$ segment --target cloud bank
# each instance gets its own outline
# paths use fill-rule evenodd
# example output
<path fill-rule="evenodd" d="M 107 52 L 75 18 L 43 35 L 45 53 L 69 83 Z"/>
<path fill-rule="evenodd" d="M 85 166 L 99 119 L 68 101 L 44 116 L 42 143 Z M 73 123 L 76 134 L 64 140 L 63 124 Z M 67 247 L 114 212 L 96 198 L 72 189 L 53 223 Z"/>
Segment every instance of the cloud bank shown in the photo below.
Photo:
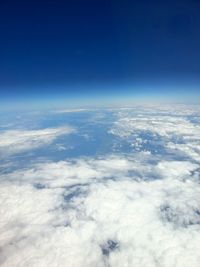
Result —
<path fill-rule="evenodd" d="M 123 266 L 132 267 L 199 267 L 200 259 L 200 178 L 199 151 L 200 139 L 199 116 L 196 109 L 180 107 L 164 108 L 147 107 L 141 110 L 135 109 L 122 109 L 118 111 L 111 111 L 114 119 L 110 125 L 109 132 L 121 146 L 125 141 L 132 149 L 130 153 L 113 152 L 103 155 L 98 155 L 53 161 L 47 160 L 31 162 L 25 167 L 0 173 L 0 265 L 4 267 L 59 267 L 97 267 L 119 267 Z M 63 128 L 53 128 L 34 131 L 7 131 L 1 134 L 1 147 L 18 151 L 26 150 L 53 142 L 58 135 L 71 133 L 73 129 Z"/>
<path fill-rule="evenodd" d="M 192 266 L 198 266 L 200 259 L 199 245 L 200 241 L 200 190 L 196 177 L 198 173 L 198 165 L 190 162 L 172 162 L 160 161 L 150 165 L 151 155 L 142 152 L 134 157 L 121 157 L 114 155 L 104 158 L 93 159 L 89 158 L 72 161 L 65 161 L 39 164 L 26 169 L 5 174 L 0 177 L 1 183 L 1 217 L 1 229 L 0 242 L 2 247 L 1 252 L 1 266 L 122 266 Z"/>

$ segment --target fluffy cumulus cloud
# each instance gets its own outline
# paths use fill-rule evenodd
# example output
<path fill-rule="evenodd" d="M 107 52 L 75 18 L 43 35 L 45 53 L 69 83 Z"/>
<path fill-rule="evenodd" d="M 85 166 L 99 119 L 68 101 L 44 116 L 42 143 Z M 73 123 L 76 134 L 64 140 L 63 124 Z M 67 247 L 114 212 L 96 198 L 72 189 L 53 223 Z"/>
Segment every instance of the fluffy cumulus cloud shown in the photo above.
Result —
<path fill-rule="evenodd" d="M 130 110 L 122 110 L 116 114 L 116 120 L 110 128 L 112 135 L 131 144 L 140 140 L 140 149 L 134 149 L 129 153 L 109 153 L 105 155 L 100 155 L 53 161 L 46 160 L 28 163 L 26 167 L 3 172 L 0 175 L 0 265 L 4 267 L 65 267 L 103 267 L 107 266 L 148 267 L 199 267 L 200 259 L 200 170 L 197 145 L 200 138 L 198 117 L 193 122 L 189 118 L 192 109 L 188 108 L 179 113 L 177 118 L 165 114 L 165 110 L 157 111 L 158 115 L 152 114 L 152 108 L 144 110 L 134 118 Z M 154 152 L 143 147 L 143 143 L 148 136 L 142 135 L 144 131 L 150 133 L 152 142 L 160 142 L 165 149 L 168 156 Z M 176 149 L 182 154 L 181 146 L 187 147 L 196 144 L 195 155 L 184 151 L 185 156 L 178 158 Z M 171 148 L 169 144 L 179 146 Z"/>
<path fill-rule="evenodd" d="M 0 153 L 5 156 L 5 154 L 14 154 L 16 153 L 25 151 L 47 145 L 53 142 L 58 136 L 66 134 L 70 134 L 75 131 L 74 130 L 73 128 L 69 127 L 61 127 L 57 128 L 50 128 L 35 130 L 13 130 L 1 131 L 0 134 Z"/>
<path fill-rule="evenodd" d="M 38 164 L 26 169 L 1 175 L 1 233 L 0 237 L 1 247 L 1 266 L 108 266 L 186 266 L 197 267 L 200 261 L 200 253 L 199 249 L 200 241 L 200 189 L 195 178 L 198 172 L 198 165 L 190 162 L 172 162 L 160 161 L 150 164 L 151 154 L 141 152 L 132 157 L 112 156 L 94 159 L 88 158 L 70 161 L 52 162 Z"/>

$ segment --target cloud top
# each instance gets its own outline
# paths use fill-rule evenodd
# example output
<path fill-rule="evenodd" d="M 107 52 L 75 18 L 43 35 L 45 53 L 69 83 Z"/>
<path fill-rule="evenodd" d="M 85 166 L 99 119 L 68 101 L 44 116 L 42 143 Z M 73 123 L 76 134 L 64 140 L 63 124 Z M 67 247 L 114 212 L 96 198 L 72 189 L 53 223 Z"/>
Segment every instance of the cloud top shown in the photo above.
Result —
<path fill-rule="evenodd" d="M 193 177 L 198 170 L 198 165 L 187 162 L 172 162 L 160 161 L 150 166 L 151 155 L 140 153 L 140 157 L 124 157 L 113 155 L 103 158 L 90 158 L 73 161 L 50 162 L 39 164 L 26 169 L 5 174 L 1 176 L 1 241 L 2 247 L 1 266 L 13 266 L 66 266 L 94 266 L 157 266 L 158 262 L 162 266 L 198 266 L 200 257 L 199 246 L 200 238 L 198 234 L 200 227 L 200 189 L 196 181 Z M 157 179 L 149 179 L 153 174 Z"/>

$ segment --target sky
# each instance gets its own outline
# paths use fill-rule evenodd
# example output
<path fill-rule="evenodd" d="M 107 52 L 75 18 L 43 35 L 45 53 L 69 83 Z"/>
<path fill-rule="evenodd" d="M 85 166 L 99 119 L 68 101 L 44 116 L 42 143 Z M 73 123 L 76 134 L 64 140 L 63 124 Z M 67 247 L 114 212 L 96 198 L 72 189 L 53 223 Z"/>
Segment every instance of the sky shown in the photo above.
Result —
<path fill-rule="evenodd" d="M 0 8 L 0 102 L 8 107 L 11 102 L 23 104 L 33 102 L 43 104 L 48 101 L 52 105 L 56 103 L 82 105 L 91 102 L 97 104 L 101 102 L 109 103 L 113 100 L 125 102 L 131 99 L 154 99 L 158 97 L 167 97 L 171 96 L 177 99 L 181 96 L 197 100 L 199 96 L 200 58 L 200 2 L 195 0 L 171 1 L 142 0 L 138 1 L 117 0 L 75 1 L 43 1 L 1 1 Z"/>

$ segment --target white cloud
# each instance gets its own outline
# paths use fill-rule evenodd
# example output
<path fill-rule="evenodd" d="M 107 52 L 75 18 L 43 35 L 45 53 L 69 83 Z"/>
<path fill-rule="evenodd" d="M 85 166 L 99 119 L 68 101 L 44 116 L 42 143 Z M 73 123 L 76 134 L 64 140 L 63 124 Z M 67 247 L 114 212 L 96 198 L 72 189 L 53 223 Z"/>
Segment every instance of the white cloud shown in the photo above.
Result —
<path fill-rule="evenodd" d="M 0 219 L 1 266 L 8 267 L 18 266 L 22 267 L 29 266 L 41 267 L 50 266 L 81 266 L 132 266 L 139 267 L 144 266 L 189 267 L 199 267 L 200 253 L 199 247 L 200 241 L 200 188 L 198 183 L 193 177 L 198 170 L 198 165 L 187 161 L 174 161 L 158 160 L 148 153 L 139 152 L 128 157 L 114 155 L 95 159 L 90 158 L 68 161 L 42 163 L 23 170 L 1 175 L 0 200 L 1 200 Z"/>
<path fill-rule="evenodd" d="M 0 151 L 4 157 L 7 154 L 12 154 L 25 151 L 32 149 L 37 148 L 41 146 L 47 145 L 53 142 L 58 136 L 72 133 L 76 130 L 70 127 L 61 127 L 57 128 L 50 128 L 35 130 L 13 130 L 1 131 L 0 134 Z"/>
<path fill-rule="evenodd" d="M 170 137 L 172 134 L 175 135 L 199 136 L 200 132 L 200 126 L 192 123 L 183 118 L 180 118 L 168 116 L 163 116 L 135 117 L 124 117 L 120 114 L 122 116 L 115 124 L 116 127 L 113 129 L 111 129 L 111 133 L 116 134 L 122 137 L 124 136 L 128 136 L 132 134 L 136 131 L 148 131 L 152 133 L 157 134 L 164 137 Z"/>
<path fill-rule="evenodd" d="M 200 132 L 198 116 L 200 110 L 191 106 L 163 107 L 148 106 L 142 109 L 138 107 L 110 111 L 116 120 L 109 131 L 115 135 L 117 141 L 127 141 L 133 149 L 130 154 L 115 154 L 96 157 L 80 158 L 55 162 L 45 161 L 8 172 L 9 168 L 0 175 L 0 265 L 4 267 L 45 267 L 49 266 L 88 267 L 120 266 L 149 267 L 199 267 L 200 257 L 200 188 L 199 184 L 200 178 L 199 168 L 200 152 Z M 74 129 L 62 127 L 32 131 L 6 131 L 0 133 L 0 150 L 12 153 L 39 147 L 53 142 L 59 135 L 72 133 Z M 163 154 L 145 150 L 144 146 L 149 141 L 145 134 L 150 134 L 150 142 L 166 149 Z M 66 149 L 57 143 L 57 149 Z M 195 116 L 195 120 L 191 120 L 190 115 Z"/>
<path fill-rule="evenodd" d="M 141 151 L 148 140 L 148 138 L 144 136 L 149 134 L 151 137 L 151 143 L 158 144 L 158 142 L 173 155 L 177 154 L 189 157 L 196 161 L 200 162 L 200 125 L 190 120 L 191 118 L 186 116 L 196 115 L 197 117 L 199 110 L 198 106 L 191 107 L 183 106 L 177 106 L 177 108 L 171 107 L 156 109 L 149 108 L 130 111 L 124 111 L 122 110 L 118 112 L 117 118 L 110 130 L 109 133 L 119 137 L 122 139 L 127 140 L 134 149 Z"/>
<path fill-rule="evenodd" d="M 56 110 L 55 113 L 72 113 L 81 112 L 90 111 L 90 109 L 63 109 L 61 110 Z"/>

